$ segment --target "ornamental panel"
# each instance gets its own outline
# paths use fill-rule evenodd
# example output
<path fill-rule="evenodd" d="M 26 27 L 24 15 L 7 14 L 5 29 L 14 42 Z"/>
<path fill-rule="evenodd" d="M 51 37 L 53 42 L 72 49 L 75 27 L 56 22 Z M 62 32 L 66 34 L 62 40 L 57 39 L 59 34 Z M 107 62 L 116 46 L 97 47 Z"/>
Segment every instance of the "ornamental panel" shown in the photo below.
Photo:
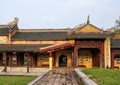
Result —
<path fill-rule="evenodd" d="M 0 44 L 4 44 L 8 43 L 9 39 L 8 40 L 8 36 L 0 36 Z"/>

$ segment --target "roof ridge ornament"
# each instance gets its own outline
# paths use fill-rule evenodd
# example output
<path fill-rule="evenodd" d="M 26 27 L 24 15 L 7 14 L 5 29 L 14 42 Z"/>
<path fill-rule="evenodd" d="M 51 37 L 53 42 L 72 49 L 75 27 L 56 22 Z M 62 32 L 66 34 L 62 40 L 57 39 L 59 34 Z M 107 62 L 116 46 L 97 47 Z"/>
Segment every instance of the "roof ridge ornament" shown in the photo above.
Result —
<path fill-rule="evenodd" d="M 19 19 L 16 17 L 15 17 L 13 21 L 9 22 L 9 26 L 13 26 L 18 24 Z"/>
<path fill-rule="evenodd" d="M 9 32 L 11 32 L 15 30 L 16 29 L 18 29 L 17 25 L 19 20 L 16 16 L 13 21 L 9 22 L 8 27 L 9 25 Z"/>
<path fill-rule="evenodd" d="M 87 20 L 87 24 L 89 24 L 90 23 L 89 16 L 88 14 Z"/>

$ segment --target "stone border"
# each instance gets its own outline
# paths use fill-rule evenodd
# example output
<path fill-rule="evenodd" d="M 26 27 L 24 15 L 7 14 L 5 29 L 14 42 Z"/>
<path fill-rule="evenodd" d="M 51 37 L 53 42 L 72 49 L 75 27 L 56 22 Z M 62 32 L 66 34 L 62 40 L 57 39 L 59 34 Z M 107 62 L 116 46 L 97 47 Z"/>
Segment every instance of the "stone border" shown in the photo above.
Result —
<path fill-rule="evenodd" d="M 32 85 L 40 79 L 46 74 L 51 70 L 49 70 L 39 76 L 34 80 L 27 84 L 28 85 Z"/>
<path fill-rule="evenodd" d="M 76 68 L 74 69 L 75 71 L 78 75 L 78 76 L 82 81 L 84 85 L 99 85 L 96 83 L 92 80 L 86 75 L 82 72 L 81 72 L 79 68 Z"/>

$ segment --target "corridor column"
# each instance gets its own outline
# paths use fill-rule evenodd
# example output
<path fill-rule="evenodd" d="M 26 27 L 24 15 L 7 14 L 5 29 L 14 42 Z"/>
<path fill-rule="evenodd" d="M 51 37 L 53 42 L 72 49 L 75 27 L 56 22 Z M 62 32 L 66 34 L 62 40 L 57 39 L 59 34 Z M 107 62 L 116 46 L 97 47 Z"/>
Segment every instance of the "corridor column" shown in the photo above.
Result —
<path fill-rule="evenodd" d="M 74 50 L 74 55 L 73 53 L 74 56 L 72 58 L 72 64 L 74 68 L 78 66 L 77 63 L 78 51 L 77 53 L 78 49 L 75 45 Z"/>
<path fill-rule="evenodd" d="M 25 57 L 27 58 L 27 73 L 29 73 L 29 53 L 25 53 Z"/>
<path fill-rule="evenodd" d="M 5 62 L 4 65 L 5 63 L 4 67 L 5 65 L 4 71 L 7 72 L 7 59 L 6 52 L 3 52 L 3 57 L 5 58 Z"/>
<path fill-rule="evenodd" d="M 110 68 L 111 66 L 111 49 L 110 44 L 111 46 L 110 42 L 110 38 L 109 37 L 105 39 L 104 46 L 105 46 L 104 49 L 104 55 L 105 53 L 104 58 L 105 56 L 104 60 L 105 58 L 105 68 Z"/>
<path fill-rule="evenodd" d="M 104 68 L 105 67 L 104 64 L 104 42 L 101 42 L 101 46 L 100 55 L 100 68 Z"/>
<path fill-rule="evenodd" d="M 49 69 L 52 70 L 53 68 L 53 57 L 52 59 L 53 55 L 51 50 L 50 52 L 49 63 Z"/>
<path fill-rule="evenodd" d="M 9 54 L 9 67 L 12 67 L 12 54 Z"/>

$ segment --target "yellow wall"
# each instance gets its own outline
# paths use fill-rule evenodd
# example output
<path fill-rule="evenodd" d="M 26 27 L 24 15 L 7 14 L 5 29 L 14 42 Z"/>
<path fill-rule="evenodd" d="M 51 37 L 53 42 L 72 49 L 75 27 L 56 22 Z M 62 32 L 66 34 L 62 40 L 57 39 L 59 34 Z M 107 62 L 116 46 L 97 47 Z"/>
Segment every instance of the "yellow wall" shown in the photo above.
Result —
<path fill-rule="evenodd" d="M 12 41 L 12 44 L 61 44 L 66 42 L 68 41 L 28 41 L 22 40 L 24 41 Z"/>
<path fill-rule="evenodd" d="M 78 53 L 78 66 L 83 66 L 83 65 L 87 68 L 92 68 L 92 53 L 88 50 L 80 50 Z"/>
<path fill-rule="evenodd" d="M 115 56 L 114 57 L 114 65 L 115 67 L 119 67 L 120 69 L 120 54 Z"/>
<path fill-rule="evenodd" d="M 93 26 L 89 24 L 88 24 L 82 28 L 77 31 L 80 32 L 101 32 L 101 30 L 100 30 L 94 26 Z"/>
<path fill-rule="evenodd" d="M 45 54 L 43 55 L 39 55 L 37 58 L 37 66 L 41 66 L 39 67 L 44 66 L 49 66 L 49 54 Z"/>
<path fill-rule="evenodd" d="M 56 51 L 55 59 L 56 57 L 55 61 L 56 59 L 55 64 L 56 65 L 54 66 L 59 67 L 59 58 L 61 55 L 65 55 L 67 58 L 67 67 L 71 67 L 72 65 L 71 61 L 72 63 L 71 59 L 72 61 L 72 51 L 68 50 L 62 50 L 57 52 Z"/>
<path fill-rule="evenodd" d="M 114 66 L 115 66 L 119 67 L 120 70 L 120 65 L 119 63 L 118 65 L 116 59 L 114 59 L 114 60 Z"/>
<path fill-rule="evenodd" d="M 9 44 L 9 36 L 0 36 L 0 44 Z"/>

